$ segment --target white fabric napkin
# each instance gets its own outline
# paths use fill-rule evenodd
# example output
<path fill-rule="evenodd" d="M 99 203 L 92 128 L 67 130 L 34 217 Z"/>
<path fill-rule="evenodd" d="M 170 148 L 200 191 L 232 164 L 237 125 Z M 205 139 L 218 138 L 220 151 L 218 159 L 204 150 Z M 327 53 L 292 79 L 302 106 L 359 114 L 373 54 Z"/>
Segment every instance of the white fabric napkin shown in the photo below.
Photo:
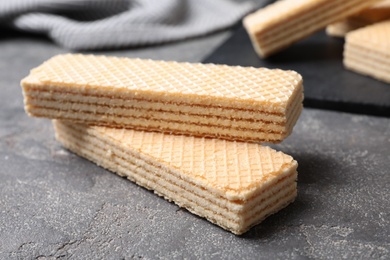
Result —
<path fill-rule="evenodd" d="M 232 26 L 236 23 L 246 14 L 255 8 L 256 4 L 252 1 L 238 0 L 0 0 L 0 25 L 23 31 L 38 33 L 47 35 L 60 45 L 71 50 L 89 50 L 130 47 L 157 44 L 203 35 Z"/>

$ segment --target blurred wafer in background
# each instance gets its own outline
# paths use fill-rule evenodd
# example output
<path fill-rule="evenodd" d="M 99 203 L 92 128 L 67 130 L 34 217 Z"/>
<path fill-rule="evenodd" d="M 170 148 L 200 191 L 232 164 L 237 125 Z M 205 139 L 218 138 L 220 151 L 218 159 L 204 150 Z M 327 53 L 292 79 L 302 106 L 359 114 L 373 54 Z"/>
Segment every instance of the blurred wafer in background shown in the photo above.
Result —
<path fill-rule="evenodd" d="M 386 20 L 390 19 L 390 0 L 383 0 L 358 13 L 343 20 L 329 25 L 325 28 L 328 35 L 336 37 L 343 37 L 349 32 L 365 26 L 369 25 Z"/>
<path fill-rule="evenodd" d="M 262 57 L 267 57 L 312 34 L 324 28 L 330 24 L 343 19 L 360 11 L 377 2 L 377 0 L 285 0 L 281 0 L 265 7 L 245 17 L 243 23 L 251 39 L 253 45 L 258 55 Z"/>

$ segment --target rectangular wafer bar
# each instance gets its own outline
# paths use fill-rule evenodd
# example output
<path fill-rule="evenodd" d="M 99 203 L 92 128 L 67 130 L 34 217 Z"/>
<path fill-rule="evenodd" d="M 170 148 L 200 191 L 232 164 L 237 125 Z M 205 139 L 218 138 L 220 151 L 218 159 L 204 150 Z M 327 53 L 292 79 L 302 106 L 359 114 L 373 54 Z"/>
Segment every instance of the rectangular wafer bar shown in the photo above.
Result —
<path fill-rule="evenodd" d="M 30 75 L 21 81 L 25 98 L 25 111 L 33 116 L 67 120 L 96 125 L 131 128 L 142 130 L 169 132 L 198 136 L 214 137 L 233 140 L 271 142 L 278 143 L 289 135 L 301 112 L 303 96 L 302 78 L 297 72 L 256 68 L 233 67 L 224 65 L 183 63 L 75 54 L 68 54 L 54 57 L 31 71 Z"/>
<path fill-rule="evenodd" d="M 244 18 L 244 25 L 251 39 L 253 46 L 260 57 L 267 57 L 310 35 L 315 32 L 324 28 L 329 24 L 333 23 L 358 12 L 375 3 L 378 0 L 280 0 L 253 13 Z"/>
<path fill-rule="evenodd" d="M 242 234 L 268 216 L 278 211 L 293 201 L 296 196 L 297 163 L 292 157 L 255 143 L 229 141 L 218 139 L 200 138 L 188 136 L 139 131 L 126 129 L 119 129 L 85 125 L 56 120 L 54 123 L 57 140 L 70 150 L 148 189 L 197 215 L 201 216 L 235 234 Z"/>
<path fill-rule="evenodd" d="M 383 0 L 365 9 L 360 12 L 341 21 L 331 24 L 326 27 L 326 31 L 328 35 L 336 37 L 343 37 L 349 32 L 365 26 L 369 25 L 390 19 L 390 0 Z"/>
<path fill-rule="evenodd" d="M 348 33 L 346 37 L 344 52 L 344 59 L 343 61 L 346 68 L 364 75 L 370 76 L 385 82 L 390 83 L 390 21 L 385 21 L 383 22 L 368 26 Z"/>

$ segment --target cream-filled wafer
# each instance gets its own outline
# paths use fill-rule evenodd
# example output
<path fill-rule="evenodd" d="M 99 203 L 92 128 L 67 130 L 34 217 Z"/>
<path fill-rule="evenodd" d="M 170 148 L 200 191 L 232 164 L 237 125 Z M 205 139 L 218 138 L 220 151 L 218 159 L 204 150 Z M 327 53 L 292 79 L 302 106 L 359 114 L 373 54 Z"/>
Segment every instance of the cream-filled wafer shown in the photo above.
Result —
<path fill-rule="evenodd" d="M 205 138 L 121 129 L 91 126 L 56 120 L 54 123 L 57 140 L 70 150 L 88 159 L 105 168 L 125 177 L 188 210 L 236 234 L 242 234 L 268 216 L 278 211 L 293 201 L 296 196 L 297 163 L 292 157 L 255 143 L 239 142 Z"/>
<path fill-rule="evenodd" d="M 196 64 L 74 54 L 68 54 L 54 57 L 31 71 L 30 75 L 21 81 L 25 98 L 25 111 L 32 116 L 66 120 L 95 125 L 131 128 L 140 130 L 157 131 L 198 136 L 202 136 L 233 140 L 271 142 L 278 143 L 289 135 L 301 112 L 303 96 L 302 76 L 293 71 L 273 70 L 262 68 L 248 68 L 209 64 Z"/>
<path fill-rule="evenodd" d="M 244 25 L 251 39 L 253 45 L 258 55 L 262 57 L 267 57 L 310 35 L 315 32 L 325 28 L 327 25 L 343 19 L 360 11 L 377 2 L 377 0 L 284 0 L 280 0 L 253 13 L 244 18 Z"/>
<path fill-rule="evenodd" d="M 343 61 L 346 68 L 364 75 L 370 76 L 379 80 L 390 83 L 390 21 L 386 21 L 379 23 L 362 28 L 348 33 L 346 37 L 344 52 L 344 59 Z"/>
<path fill-rule="evenodd" d="M 365 26 L 380 22 L 386 20 L 390 19 L 390 0 L 383 0 L 365 9 L 360 12 L 341 21 L 331 24 L 326 27 L 326 31 L 328 35 L 336 37 L 343 37 L 349 32 Z"/>

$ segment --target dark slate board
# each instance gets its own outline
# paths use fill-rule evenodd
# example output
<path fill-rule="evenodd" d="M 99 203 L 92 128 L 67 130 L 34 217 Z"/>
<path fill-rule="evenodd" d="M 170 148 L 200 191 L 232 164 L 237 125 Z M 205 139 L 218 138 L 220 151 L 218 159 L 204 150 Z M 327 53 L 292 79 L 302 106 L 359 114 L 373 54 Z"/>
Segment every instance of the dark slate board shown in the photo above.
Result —
<path fill-rule="evenodd" d="M 356 113 L 390 117 L 390 85 L 362 75 L 344 69 L 342 62 L 342 56 L 344 41 L 340 39 L 328 37 L 324 32 L 320 32 L 310 37 L 291 46 L 287 49 L 273 56 L 266 59 L 262 59 L 257 56 L 252 46 L 249 37 L 242 26 L 230 38 L 208 57 L 203 62 L 210 63 L 234 65 L 275 68 L 295 70 L 304 77 L 305 97 L 304 106 L 309 107 L 341 111 Z"/>

